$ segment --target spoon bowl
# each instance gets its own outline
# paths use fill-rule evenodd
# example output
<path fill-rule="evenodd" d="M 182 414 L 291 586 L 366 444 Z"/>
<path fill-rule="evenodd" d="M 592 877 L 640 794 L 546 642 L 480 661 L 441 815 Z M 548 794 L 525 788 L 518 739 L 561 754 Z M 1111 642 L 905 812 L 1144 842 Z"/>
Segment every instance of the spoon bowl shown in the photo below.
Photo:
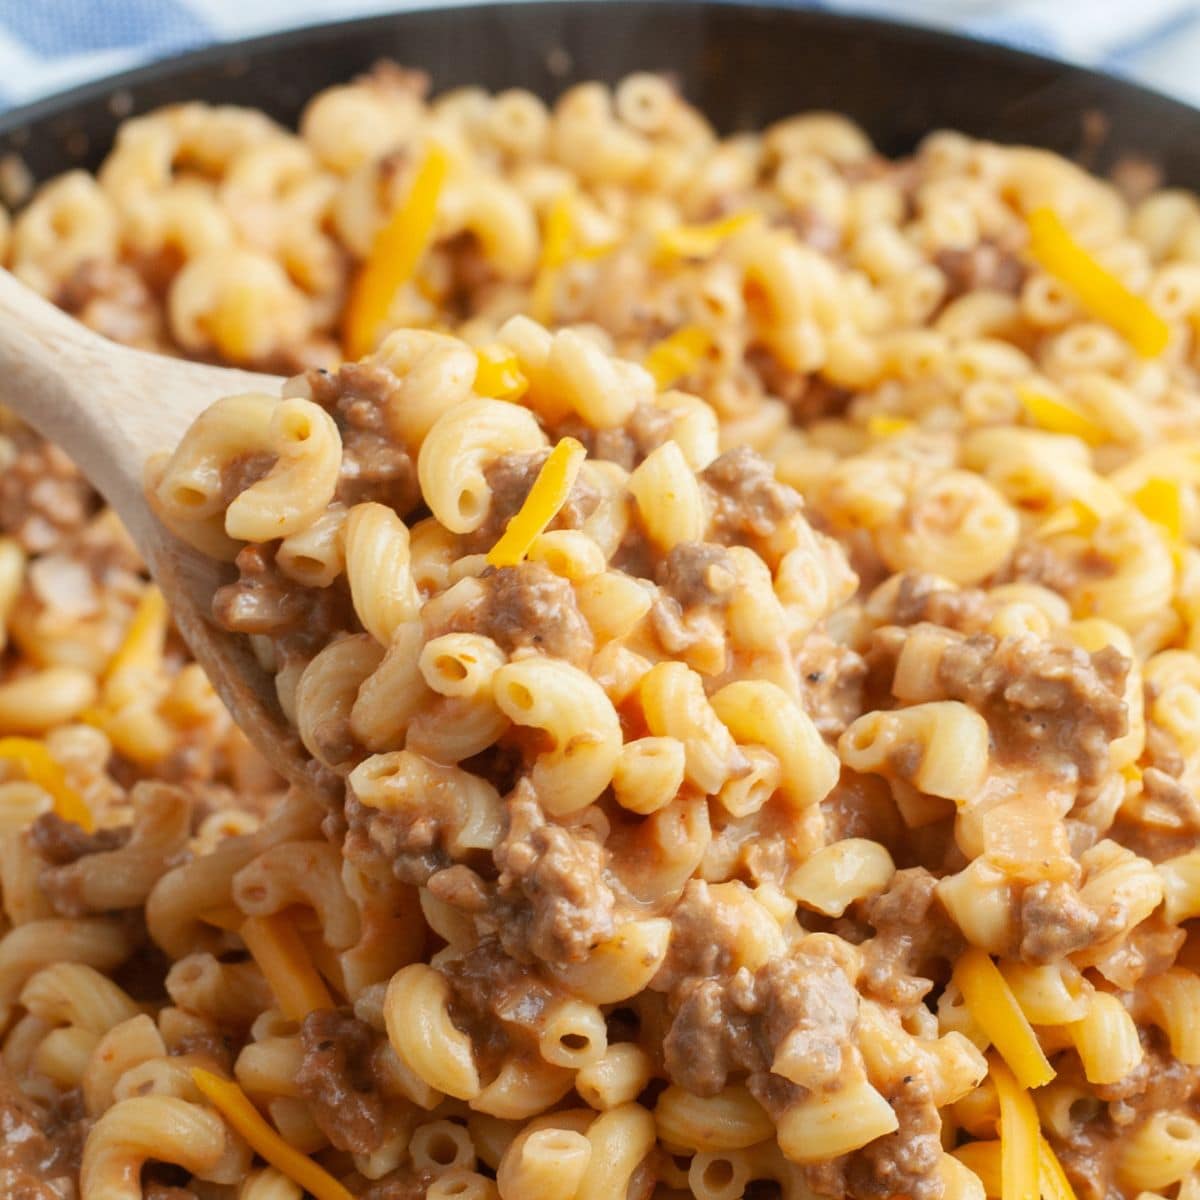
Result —
<path fill-rule="evenodd" d="M 178 630 L 240 727 L 274 768 L 292 783 L 311 788 L 319 784 L 318 772 L 279 707 L 273 680 L 253 656 L 248 639 L 217 627 L 210 611 L 215 590 L 230 579 L 228 565 L 209 559 L 171 534 L 151 510 L 143 485 L 147 461 L 155 454 L 174 449 L 193 420 L 213 402 L 226 395 L 249 391 L 277 395 L 283 381 L 278 377 L 190 362 L 124 347 L 103 338 L 53 306 L 6 271 L 0 269 L 0 369 L 3 403 L 41 434 L 65 450 L 120 517 L 166 599 Z"/>

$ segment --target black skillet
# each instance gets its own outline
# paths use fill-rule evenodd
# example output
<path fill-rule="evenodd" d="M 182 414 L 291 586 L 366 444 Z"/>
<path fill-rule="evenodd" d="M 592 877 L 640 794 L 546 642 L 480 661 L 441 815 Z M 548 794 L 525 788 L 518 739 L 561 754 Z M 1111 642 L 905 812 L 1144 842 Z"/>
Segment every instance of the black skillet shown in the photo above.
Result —
<path fill-rule="evenodd" d="M 1070 156 L 1101 172 L 1131 152 L 1155 162 L 1173 184 L 1200 190 L 1200 111 L 1122 81 L 1019 52 L 901 25 L 793 8 L 744 4 L 568 0 L 415 11 L 299 30 L 211 48 L 149 66 L 0 115 L 0 155 L 15 151 L 39 181 L 74 166 L 97 167 L 121 118 L 186 98 L 249 105 L 293 125 L 307 97 L 330 84 L 346 80 L 383 56 L 430 71 L 437 89 L 467 84 L 528 87 L 548 97 L 579 79 L 614 80 L 634 69 L 667 70 L 722 130 L 749 129 L 807 107 L 840 110 L 861 122 L 886 154 L 903 153 L 932 128 L 952 127 L 976 136 L 1039 145 Z"/>

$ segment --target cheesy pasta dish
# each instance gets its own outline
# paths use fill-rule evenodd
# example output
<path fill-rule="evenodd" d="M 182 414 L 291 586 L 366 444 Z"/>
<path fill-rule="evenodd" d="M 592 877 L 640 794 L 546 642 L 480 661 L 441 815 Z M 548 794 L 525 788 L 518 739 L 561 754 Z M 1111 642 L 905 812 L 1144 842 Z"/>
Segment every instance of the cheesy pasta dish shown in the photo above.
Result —
<path fill-rule="evenodd" d="M 13 1200 L 984 1200 L 1200 1200 L 1200 844 L 1200 202 L 1133 172 L 1106 183 L 1052 153 L 932 132 L 908 159 L 887 161 L 846 118 L 817 112 L 723 138 L 658 75 L 571 87 L 550 108 L 526 91 L 429 93 L 425 75 L 388 64 L 312 98 L 294 134 L 255 111 L 187 103 L 128 120 L 95 178 L 78 170 L 44 184 L 2 230 L 10 270 L 94 329 L 131 345 L 289 375 L 281 394 L 222 397 L 147 471 L 148 496 L 167 528 L 228 568 L 213 620 L 250 641 L 315 767 L 311 789 L 286 789 L 239 733 L 181 642 L 121 527 L 61 452 L 9 418 L 0 433 L 0 1194 Z"/>

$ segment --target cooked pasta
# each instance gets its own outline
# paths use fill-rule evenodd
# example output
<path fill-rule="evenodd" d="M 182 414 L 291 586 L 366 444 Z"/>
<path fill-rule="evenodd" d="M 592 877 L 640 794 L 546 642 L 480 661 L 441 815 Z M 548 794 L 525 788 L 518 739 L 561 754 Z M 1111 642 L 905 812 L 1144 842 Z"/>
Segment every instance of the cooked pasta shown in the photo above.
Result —
<path fill-rule="evenodd" d="M 0 1196 L 33 1200 L 805 1200 L 1192 1199 L 1200 1185 L 1200 807 L 1200 203 L 1179 190 L 1132 197 L 1053 154 L 934 131 L 903 161 L 886 161 L 849 119 L 817 112 L 721 138 L 665 77 L 573 86 L 550 106 L 526 91 L 429 93 L 425 76 L 387 64 L 309 101 L 295 134 L 250 110 L 185 103 L 127 121 L 99 172 L 47 181 L 14 218 L 6 265 L 88 325 L 130 344 L 291 375 L 281 392 L 220 399 L 151 474 L 151 503 L 168 528 L 229 568 L 213 619 L 249 642 L 328 789 L 285 788 L 240 734 L 189 657 L 123 531 L 60 451 L 0 414 Z"/>

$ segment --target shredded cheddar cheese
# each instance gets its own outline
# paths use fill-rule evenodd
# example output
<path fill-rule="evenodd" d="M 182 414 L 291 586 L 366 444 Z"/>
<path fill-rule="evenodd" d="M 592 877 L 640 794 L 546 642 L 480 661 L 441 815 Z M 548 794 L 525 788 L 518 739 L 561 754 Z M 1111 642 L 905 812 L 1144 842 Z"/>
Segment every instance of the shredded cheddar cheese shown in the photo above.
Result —
<path fill-rule="evenodd" d="M 55 813 L 62 819 L 76 824 L 91 833 L 95 827 L 92 814 L 86 803 L 70 785 L 61 766 L 55 760 L 41 741 L 29 737 L 9 736 L 0 738 L 0 759 L 18 764 L 28 780 L 49 794 L 53 802 Z"/>
<path fill-rule="evenodd" d="M 1134 493 L 1132 499 L 1136 507 L 1151 521 L 1163 528 L 1175 543 L 1182 539 L 1184 531 L 1183 501 L 1181 489 L 1176 481 L 1162 478 L 1151 478 Z"/>
<path fill-rule="evenodd" d="M 1034 425 L 1049 432 L 1076 436 L 1090 445 L 1098 445 L 1107 439 L 1106 431 L 1073 404 L 1028 386 L 1017 386 L 1017 396 L 1029 419 Z"/>
<path fill-rule="evenodd" d="M 150 585 L 142 595 L 120 646 L 107 667 L 104 678 L 104 697 L 107 703 L 115 703 L 133 696 L 124 694 L 137 686 L 139 680 L 157 669 L 162 662 L 169 621 L 169 613 L 165 599 L 157 586 Z"/>
<path fill-rule="evenodd" d="M 488 564 L 494 567 L 514 566 L 521 562 L 538 536 L 543 532 L 564 504 L 577 477 L 586 452 L 582 444 L 572 437 L 564 437 L 555 447 L 541 469 L 520 509 L 509 521 L 503 534 L 487 555 Z"/>
<path fill-rule="evenodd" d="M 664 390 L 693 371 L 712 346 L 712 336 L 700 326 L 690 325 L 679 329 L 653 346 L 642 363 L 653 377 L 659 390 Z"/>
<path fill-rule="evenodd" d="M 1038 1143 L 1038 1154 L 1039 1174 L 1041 1190 L 1044 1200 L 1077 1200 L 1074 1191 L 1059 1160 L 1044 1136 L 1039 1134 Z"/>
<path fill-rule="evenodd" d="M 977 1141 L 962 1145 L 953 1151 L 954 1156 L 978 1177 L 988 1197 L 1007 1198 L 1003 1191 L 1002 1146 L 1001 1141 Z M 1044 1137 L 1038 1134 L 1038 1177 L 1042 1200 L 1076 1200 L 1074 1192 L 1056 1155 Z"/>
<path fill-rule="evenodd" d="M 991 1076 L 996 1088 L 1000 1108 L 1001 1186 L 1002 1200 L 1039 1200 L 1039 1144 L 1041 1136 L 1036 1108 L 1027 1090 L 1023 1088 L 1003 1061 L 993 1058 L 991 1065 Z"/>
<path fill-rule="evenodd" d="M 263 974 L 278 1002 L 280 1009 L 288 1020 L 301 1021 L 312 1011 L 335 1006 L 324 982 L 314 966 L 300 935 L 284 913 L 265 917 L 249 917 L 239 927 L 240 935 Z"/>
<path fill-rule="evenodd" d="M 506 347 L 499 345 L 489 345 L 476 349 L 477 367 L 473 387 L 476 394 L 483 397 L 513 401 L 519 399 L 528 389 L 528 381 L 521 369 L 516 355 Z"/>
<path fill-rule="evenodd" d="M 1070 500 L 1038 526 L 1036 531 L 1038 538 L 1046 538 L 1066 533 L 1077 533 L 1083 535 L 1090 535 L 1098 523 L 1097 515 L 1088 506 L 1077 500 Z"/>
<path fill-rule="evenodd" d="M 220 354 L 234 361 L 245 362 L 254 356 L 256 346 L 251 334 L 254 328 L 257 307 L 260 301 L 256 290 L 244 283 L 235 283 L 223 297 L 218 307 L 205 324 Z"/>
<path fill-rule="evenodd" d="M 874 414 L 867 419 L 867 432 L 870 437 L 878 439 L 885 439 L 898 436 L 907 432 L 914 427 L 914 422 L 910 419 L 898 417 L 887 414 Z"/>
<path fill-rule="evenodd" d="M 1000 1140 L 971 1142 L 959 1147 L 953 1151 L 954 1156 L 978 1177 L 988 1197 L 1000 1197 L 1002 1188 L 1001 1145 Z"/>
<path fill-rule="evenodd" d="M 355 360 L 370 352 L 399 289 L 412 279 L 432 237 L 439 199 L 448 172 L 448 160 L 444 150 L 433 144 L 426 152 L 406 197 L 376 236 L 370 255 L 354 280 L 346 306 L 343 332 L 346 357 Z"/>
<path fill-rule="evenodd" d="M 190 1075 L 200 1092 L 237 1133 L 241 1135 L 257 1154 L 318 1200 L 353 1200 L 352 1194 L 338 1181 L 310 1158 L 290 1146 L 262 1116 L 237 1084 L 200 1068 L 191 1068 Z"/>
<path fill-rule="evenodd" d="M 658 234 L 656 248 L 660 258 L 705 258 L 716 252 L 724 241 L 760 219 L 759 214 L 752 212 L 739 212 L 704 224 L 680 225 L 666 229 Z"/>
<path fill-rule="evenodd" d="M 1169 327 L 1145 299 L 1130 291 L 1119 279 L 1093 259 L 1073 238 L 1055 211 L 1048 207 L 1039 207 L 1027 216 L 1031 255 L 1044 269 L 1066 285 L 1091 315 L 1111 326 L 1125 337 L 1141 357 L 1155 357 L 1163 352 L 1169 339 Z"/>
<path fill-rule="evenodd" d="M 1038 1043 L 1036 1035 L 1007 982 L 989 956 L 982 950 L 972 947 L 961 956 L 953 971 L 954 981 L 962 993 L 969 1013 L 988 1037 L 1023 1087 L 1039 1087 L 1053 1079 L 1055 1072 Z"/>
<path fill-rule="evenodd" d="M 557 197 L 547 212 L 543 233 L 540 260 L 530 299 L 530 314 L 540 324 L 549 325 L 553 318 L 555 293 L 560 271 L 571 255 L 575 234 L 574 195 L 568 190 Z"/>

